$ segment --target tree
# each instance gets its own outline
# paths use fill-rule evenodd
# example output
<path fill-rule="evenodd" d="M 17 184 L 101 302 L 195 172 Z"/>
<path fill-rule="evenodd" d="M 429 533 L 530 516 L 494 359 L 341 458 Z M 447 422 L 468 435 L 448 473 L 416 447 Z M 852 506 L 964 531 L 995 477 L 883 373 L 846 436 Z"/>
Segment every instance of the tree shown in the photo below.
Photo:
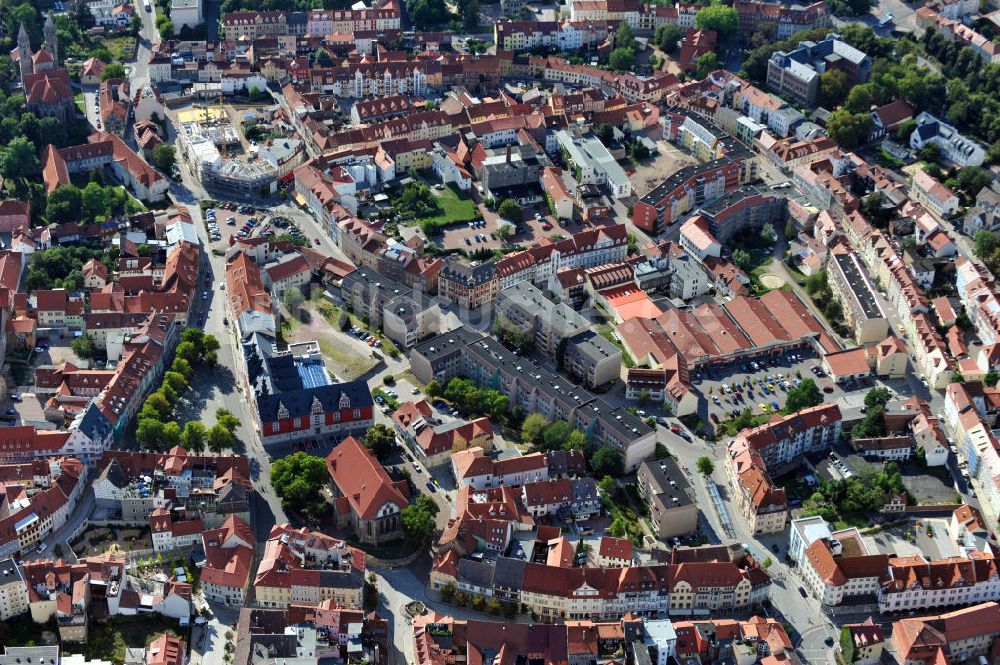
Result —
<path fill-rule="evenodd" d="M 161 171 L 169 174 L 176 162 L 176 153 L 173 144 L 161 143 L 154 148 L 152 155 L 153 164 Z"/>
<path fill-rule="evenodd" d="M 182 440 L 182 431 L 180 426 L 176 421 L 172 421 L 164 424 L 162 436 L 164 447 L 169 448 L 180 444 Z"/>
<path fill-rule="evenodd" d="M 446 583 L 440 590 L 441 597 L 444 602 L 448 603 L 452 602 L 456 592 L 456 586 L 452 583 Z"/>
<path fill-rule="evenodd" d="M 300 289 L 294 286 L 285 290 L 282 295 L 282 301 L 289 312 L 293 313 L 297 311 L 300 306 L 304 303 L 305 299 Z"/>
<path fill-rule="evenodd" d="M 392 429 L 386 425 L 380 423 L 371 427 L 367 430 L 364 438 L 364 442 L 366 446 L 378 460 L 383 461 L 395 447 L 395 435 Z"/>
<path fill-rule="evenodd" d="M 695 24 L 698 29 L 714 30 L 723 40 L 733 36 L 739 31 L 739 14 L 735 8 L 720 4 L 712 4 L 699 10 L 695 17 Z"/>
<path fill-rule="evenodd" d="M 850 84 L 845 73 L 837 69 L 829 69 L 820 76 L 818 101 L 820 105 L 826 108 L 831 109 L 838 107 L 843 103 L 850 89 Z"/>
<path fill-rule="evenodd" d="M 991 371 L 987 372 L 983 379 L 984 384 L 991 386 L 995 386 L 1000 380 L 1000 373 L 994 370 L 989 370 Z"/>
<path fill-rule="evenodd" d="M 207 441 L 209 450 L 216 454 L 220 454 L 225 450 L 231 448 L 233 443 L 233 433 L 219 423 L 217 423 L 208 430 Z"/>
<path fill-rule="evenodd" d="M 940 149 L 935 143 L 928 143 L 922 147 L 918 153 L 920 159 L 927 162 L 937 162 L 940 156 Z"/>
<path fill-rule="evenodd" d="M 831 137 L 844 148 L 854 148 L 867 141 L 872 129 L 872 119 L 870 113 L 853 114 L 844 109 L 839 109 L 832 114 L 828 122 L 827 128 Z"/>
<path fill-rule="evenodd" d="M 796 413 L 804 409 L 819 405 L 823 403 L 823 395 L 813 379 L 807 378 L 801 382 L 798 386 L 788 391 L 786 402 L 784 409 L 784 413 L 789 414 Z"/>
<path fill-rule="evenodd" d="M 714 465 L 711 459 L 707 456 L 703 456 L 698 459 L 696 463 L 698 471 L 705 476 L 710 476 L 714 471 Z"/>
<path fill-rule="evenodd" d="M 111 63 L 106 65 L 101 75 L 101 80 L 106 81 L 112 79 L 127 79 L 127 74 L 123 65 L 119 63 Z"/>
<path fill-rule="evenodd" d="M 96 346 L 92 337 L 88 334 L 84 334 L 74 338 L 71 342 L 71 347 L 75 355 L 82 359 L 91 359 L 95 356 L 96 350 Z"/>
<path fill-rule="evenodd" d="M 498 210 L 500 217 L 507 219 L 515 223 L 521 222 L 523 213 L 520 205 L 515 201 L 511 199 L 506 199 L 500 203 Z"/>
<path fill-rule="evenodd" d="M 619 477 L 624 472 L 624 459 L 621 453 L 616 447 L 610 446 L 603 446 L 593 453 L 590 460 L 590 465 L 595 477 L 602 478 L 606 476 Z"/>
<path fill-rule="evenodd" d="M 858 114 L 870 112 L 872 106 L 875 105 L 875 97 L 872 86 L 867 84 L 857 85 L 850 89 L 845 102 L 845 106 L 848 111 L 852 113 Z"/>
<path fill-rule="evenodd" d="M 562 445 L 563 450 L 571 451 L 575 450 L 582 451 L 587 447 L 587 440 L 584 434 L 578 430 L 573 429 L 567 436 Z"/>
<path fill-rule="evenodd" d="M 715 52 L 708 52 L 703 54 L 696 59 L 696 78 L 703 79 L 719 68 L 718 57 Z"/>
<path fill-rule="evenodd" d="M 597 130 L 597 135 L 600 140 L 605 146 L 609 146 L 612 144 L 614 137 L 614 130 L 613 126 L 607 123 L 602 123 Z"/>
<path fill-rule="evenodd" d="M 777 241 L 777 234 L 772 223 L 768 222 L 762 226 L 760 233 L 760 239 L 766 244 L 771 245 Z"/>
<path fill-rule="evenodd" d="M 282 499 L 283 506 L 293 510 L 302 511 L 311 503 L 319 499 L 321 490 L 329 479 L 325 459 L 298 451 L 290 455 L 275 461 L 271 470 L 271 484 L 277 496 Z"/>
<path fill-rule="evenodd" d="M 432 398 L 442 396 L 442 388 L 440 383 L 436 380 L 432 380 L 426 385 L 425 389 L 425 393 Z"/>
<path fill-rule="evenodd" d="M 186 378 L 180 373 L 171 370 L 165 373 L 163 379 L 163 383 L 169 386 L 178 393 L 180 393 L 186 390 L 188 386 Z"/>
<path fill-rule="evenodd" d="M 207 436 L 207 428 L 203 423 L 196 421 L 189 421 L 185 424 L 182 436 L 182 444 L 188 451 L 199 453 L 204 450 Z"/>
<path fill-rule="evenodd" d="M 622 72 L 631 69 L 633 60 L 635 55 L 635 50 L 624 48 L 616 48 L 609 54 L 609 65 L 613 70 Z"/>
<path fill-rule="evenodd" d="M 232 433 L 234 433 L 239 426 L 241 421 L 227 409 L 223 408 L 218 408 L 215 413 L 217 423 Z"/>
<path fill-rule="evenodd" d="M 974 251 L 977 257 L 981 259 L 986 260 L 993 256 L 1000 245 L 1000 235 L 993 231 L 989 230 L 979 230 L 974 237 Z"/>
<path fill-rule="evenodd" d="M 79 220 L 81 216 L 82 202 L 81 192 L 77 187 L 71 184 L 67 184 L 59 187 L 49 195 L 46 207 L 46 216 L 51 223 L 63 223 Z"/>
<path fill-rule="evenodd" d="M 186 379 L 190 379 L 193 371 L 189 362 L 181 358 L 175 358 L 172 364 L 171 369 L 183 375 Z"/>
<path fill-rule="evenodd" d="M 142 412 L 151 412 L 153 416 L 162 421 L 168 421 L 173 411 L 173 405 L 162 392 L 158 391 L 149 395 L 144 402 Z"/>
<path fill-rule="evenodd" d="M 80 197 L 83 211 L 87 219 L 92 221 L 109 214 L 109 196 L 108 189 L 94 181 L 88 183 L 80 193 Z"/>
<path fill-rule="evenodd" d="M 142 446 L 148 449 L 155 449 L 161 444 L 164 425 L 162 421 L 150 418 L 141 418 L 138 423 L 136 434 L 137 439 Z"/>
<path fill-rule="evenodd" d="M 527 416 L 522 424 L 521 431 L 522 440 L 535 445 L 539 445 L 542 441 L 542 436 L 549 423 L 545 417 L 538 413 L 532 413 Z"/>
<path fill-rule="evenodd" d="M 750 254 L 746 249 L 738 248 L 733 251 L 732 258 L 732 262 L 739 268 L 744 271 L 748 270 L 752 262 L 752 258 Z"/>
<path fill-rule="evenodd" d="M 790 239 L 794 238 L 797 234 L 796 226 L 793 219 L 789 218 L 785 226 L 784 231 L 784 235 L 785 239 Z"/>
<path fill-rule="evenodd" d="M 494 598 L 490 598 L 486 605 L 487 612 L 493 615 L 500 615 L 502 608 L 501 603 L 498 598 L 492 597 Z"/>
<path fill-rule="evenodd" d="M 515 227 L 510 224 L 499 224 L 497 227 L 495 232 L 499 240 L 503 243 L 507 243 L 514 234 L 515 232 Z"/>
<path fill-rule="evenodd" d="M 401 511 L 400 519 L 407 538 L 413 542 L 421 544 L 426 543 L 434 532 L 435 524 L 435 517 L 439 511 L 439 507 L 431 497 L 425 494 L 421 494 L 414 503 L 407 506 Z"/>
<path fill-rule="evenodd" d="M 461 8 L 461 12 L 463 27 L 468 31 L 475 31 L 479 25 L 479 20 L 480 6 L 478 0 L 465 0 L 464 4 Z"/>
<path fill-rule="evenodd" d="M 548 451 L 561 450 L 573 428 L 565 421 L 559 420 L 547 426 L 542 435 L 543 448 Z"/>
<path fill-rule="evenodd" d="M 164 39 L 173 39 L 175 32 L 172 22 L 167 14 L 157 14 L 156 26 L 161 38 Z"/>
<path fill-rule="evenodd" d="M 176 356 L 185 360 L 192 365 L 198 363 L 201 354 L 193 342 L 186 340 L 179 343 L 176 349 Z"/>
<path fill-rule="evenodd" d="M 678 43 L 683 35 L 679 27 L 670 23 L 664 23 L 657 27 L 653 40 L 656 45 L 667 54 L 671 54 L 675 53 L 678 47 Z"/>
<path fill-rule="evenodd" d="M 630 25 L 625 21 L 621 21 L 618 25 L 613 36 L 613 48 L 620 48 L 629 49 L 635 51 L 637 43 Z"/>
<path fill-rule="evenodd" d="M 881 387 L 876 387 L 869 390 L 866 394 L 864 401 L 866 408 L 885 407 L 891 397 L 891 394 L 887 388 Z"/>
<path fill-rule="evenodd" d="M 968 166 L 960 169 L 956 177 L 958 188 L 966 195 L 969 200 L 973 199 L 980 191 L 991 183 L 992 179 L 990 173 L 978 166 Z"/>
<path fill-rule="evenodd" d="M 12 139 L 0 153 L 0 175 L 6 178 L 15 179 L 21 179 L 35 173 L 38 169 L 39 163 L 34 144 L 24 136 L 19 136 Z"/>

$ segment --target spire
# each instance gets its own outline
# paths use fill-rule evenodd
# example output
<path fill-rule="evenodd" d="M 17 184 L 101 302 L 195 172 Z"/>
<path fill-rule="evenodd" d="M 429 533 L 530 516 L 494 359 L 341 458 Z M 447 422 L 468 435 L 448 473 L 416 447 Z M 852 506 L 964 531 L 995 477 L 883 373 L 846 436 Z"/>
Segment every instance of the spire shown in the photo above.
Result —
<path fill-rule="evenodd" d="M 23 89 L 25 79 L 28 75 L 33 74 L 32 53 L 29 36 L 22 21 L 19 31 L 17 43 L 18 53 L 18 57 L 21 81 Z"/>
<path fill-rule="evenodd" d="M 54 66 L 58 68 L 59 62 L 58 45 L 57 40 L 56 27 L 54 22 L 52 13 L 50 12 L 46 19 L 43 30 L 45 46 L 52 56 L 54 62 Z"/>

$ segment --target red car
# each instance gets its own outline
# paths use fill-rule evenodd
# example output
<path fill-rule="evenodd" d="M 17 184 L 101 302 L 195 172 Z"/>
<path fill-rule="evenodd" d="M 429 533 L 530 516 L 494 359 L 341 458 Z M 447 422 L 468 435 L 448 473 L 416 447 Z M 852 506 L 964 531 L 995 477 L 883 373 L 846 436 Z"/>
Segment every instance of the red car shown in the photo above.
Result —
<path fill-rule="evenodd" d="M 671 432 L 672 432 L 676 434 L 680 432 L 681 431 L 679 426 L 675 425 L 674 425 L 670 427 Z"/>

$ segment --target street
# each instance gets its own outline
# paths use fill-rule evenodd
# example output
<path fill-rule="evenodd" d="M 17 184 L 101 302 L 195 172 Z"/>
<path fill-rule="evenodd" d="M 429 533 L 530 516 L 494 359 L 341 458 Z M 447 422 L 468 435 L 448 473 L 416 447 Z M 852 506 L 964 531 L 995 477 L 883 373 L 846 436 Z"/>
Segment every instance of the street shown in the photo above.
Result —
<path fill-rule="evenodd" d="M 796 590 L 802 583 L 796 570 L 786 565 L 779 554 L 773 554 L 772 545 L 777 545 L 782 555 L 786 549 L 788 540 L 787 532 L 772 536 L 755 536 L 748 531 L 735 502 L 730 499 L 731 493 L 722 459 L 725 452 L 725 443 L 708 444 L 697 439 L 689 442 L 671 433 L 665 427 L 657 426 L 657 440 L 664 444 L 686 472 L 696 495 L 696 501 L 712 533 L 706 534 L 711 542 L 730 540 L 715 509 L 704 478 L 696 472 L 698 458 L 707 455 L 716 462 L 712 478 L 718 486 L 731 520 L 733 536 L 739 543 L 758 544 L 752 551 L 769 552 L 772 563 L 767 571 L 772 578 L 771 603 L 802 638 L 799 647 L 805 657 L 814 663 L 826 662 L 826 657 L 833 652 L 823 643 L 827 636 L 838 638 L 838 630 L 820 610 L 818 603 L 811 598 L 803 598 Z"/>

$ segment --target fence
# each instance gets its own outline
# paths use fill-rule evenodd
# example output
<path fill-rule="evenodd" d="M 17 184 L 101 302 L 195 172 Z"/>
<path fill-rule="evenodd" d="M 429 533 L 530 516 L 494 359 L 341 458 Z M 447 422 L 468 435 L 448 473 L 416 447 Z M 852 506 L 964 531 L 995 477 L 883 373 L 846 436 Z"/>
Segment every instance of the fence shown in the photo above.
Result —
<path fill-rule="evenodd" d="M 909 516 L 948 516 L 964 504 L 940 504 L 938 505 L 927 505 L 909 506 L 905 507 L 903 513 Z"/>

